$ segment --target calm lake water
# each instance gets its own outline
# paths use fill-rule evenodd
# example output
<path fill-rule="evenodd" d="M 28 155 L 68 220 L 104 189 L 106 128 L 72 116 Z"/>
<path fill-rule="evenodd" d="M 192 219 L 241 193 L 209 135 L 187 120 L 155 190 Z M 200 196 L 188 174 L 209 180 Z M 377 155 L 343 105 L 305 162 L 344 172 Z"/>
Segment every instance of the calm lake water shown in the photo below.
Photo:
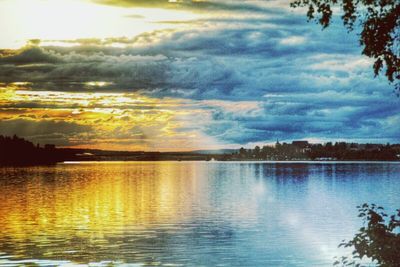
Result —
<path fill-rule="evenodd" d="M 0 168 L 0 266 L 38 265 L 43 266 L 89 265 L 94 266 L 316 266 L 331 266 L 334 256 L 341 256 L 346 252 L 336 247 L 342 239 L 349 239 L 362 224 L 357 215 L 356 206 L 365 202 L 383 205 L 389 213 L 400 207 L 400 163 L 301 163 L 215 162 L 127 162 L 123 163 L 101 163 L 59 164 L 55 166 L 26 168 Z"/>

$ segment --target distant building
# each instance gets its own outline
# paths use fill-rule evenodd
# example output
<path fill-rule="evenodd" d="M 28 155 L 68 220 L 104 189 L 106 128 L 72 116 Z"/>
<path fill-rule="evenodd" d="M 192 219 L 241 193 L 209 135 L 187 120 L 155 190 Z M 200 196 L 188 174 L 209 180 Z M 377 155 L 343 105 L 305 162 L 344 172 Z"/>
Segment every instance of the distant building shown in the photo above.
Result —
<path fill-rule="evenodd" d="M 292 145 L 300 148 L 308 148 L 309 146 L 309 142 L 307 141 L 294 141 L 293 140 Z"/>
<path fill-rule="evenodd" d="M 292 146 L 295 146 L 299 151 L 303 153 L 308 152 L 311 150 L 311 149 L 310 145 L 308 141 L 304 141 L 300 140 L 301 141 L 292 141 Z"/>
<path fill-rule="evenodd" d="M 347 144 L 347 149 L 351 151 L 359 151 L 360 149 L 360 145 L 356 143 L 350 143 L 352 144 Z"/>
<path fill-rule="evenodd" d="M 377 151 L 382 150 L 380 149 L 384 146 L 381 144 L 366 144 L 365 146 L 365 150 L 368 151 Z"/>

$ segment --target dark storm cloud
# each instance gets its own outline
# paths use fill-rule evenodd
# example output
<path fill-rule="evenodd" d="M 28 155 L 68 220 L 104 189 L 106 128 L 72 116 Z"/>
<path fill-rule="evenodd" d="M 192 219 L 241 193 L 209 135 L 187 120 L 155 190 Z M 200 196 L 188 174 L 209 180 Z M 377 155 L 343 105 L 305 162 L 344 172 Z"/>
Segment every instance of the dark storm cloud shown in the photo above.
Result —
<path fill-rule="evenodd" d="M 221 96 L 234 97 L 236 89 L 241 90 L 241 85 L 248 87 L 256 87 L 248 93 L 248 98 L 253 94 L 257 98 L 259 93 L 257 87 L 267 87 L 271 90 L 282 91 L 302 81 L 294 75 L 313 75 L 311 70 L 298 70 L 299 65 L 310 65 L 310 56 L 325 51 L 340 54 L 353 52 L 352 46 L 329 46 L 327 40 L 319 40 L 322 34 L 314 32 L 303 34 L 297 29 L 287 25 L 258 27 L 250 24 L 240 28 L 220 28 L 208 30 L 197 29 L 173 32 L 167 31 L 163 32 L 147 33 L 134 38 L 84 39 L 72 41 L 82 45 L 70 48 L 58 47 L 29 47 L 13 55 L 3 56 L 0 60 L 0 79 L 5 82 L 22 81 L 37 82 L 41 86 L 54 84 L 58 88 L 68 88 L 67 83 L 71 82 L 70 88 L 74 88 L 73 83 L 99 80 L 112 81 L 116 88 L 136 89 L 141 88 L 180 88 L 198 91 L 194 97 L 213 98 L 219 91 Z M 112 43 L 129 44 L 130 48 L 114 48 L 104 46 Z M 288 75 L 288 79 L 280 79 L 283 67 Z M 238 97 L 246 98 L 245 94 Z M 233 60 L 236 64 L 231 64 Z"/>
<path fill-rule="evenodd" d="M 358 94 L 353 92 L 345 93 L 340 93 L 333 91 L 326 91 L 313 94 L 305 93 L 284 93 L 278 96 L 271 96 L 264 100 L 259 100 L 259 108 L 253 108 L 252 113 L 229 109 L 214 107 L 212 111 L 212 123 L 204 129 L 207 133 L 227 142 L 241 144 L 266 140 L 272 141 L 277 139 L 289 140 L 306 138 L 329 139 L 337 140 L 344 139 L 367 142 L 398 142 L 400 134 L 400 128 L 395 125 L 400 122 L 398 102 L 396 98 L 388 99 L 390 94 L 378 96 Z"/>
<path fill-rule="evenodd" d="M 126 86 L 135 88 L 139 88 L 155 86 L 162 82 L 164 78 L 165 72 L 164 56 L 144 56 L 119 54 L 117 55 L 107 55 L 100 51 L 93 50 L 88 53 L 77 53 L 73 51 L 66 53 L 61 53 L 55 49 L 46 49 L 38 47 L 30 47 L 18 54 L 11 56 L 0 58 L 0 80 L 4 82 L 9 82 L 24 81 L 35 82 L 41 85 L 52 85 L 56 89 L 61 87 L 74 89 L 83 85 L 79 83 L 90 81 L 104 80 L 114 81 L 120 86 Z"/>

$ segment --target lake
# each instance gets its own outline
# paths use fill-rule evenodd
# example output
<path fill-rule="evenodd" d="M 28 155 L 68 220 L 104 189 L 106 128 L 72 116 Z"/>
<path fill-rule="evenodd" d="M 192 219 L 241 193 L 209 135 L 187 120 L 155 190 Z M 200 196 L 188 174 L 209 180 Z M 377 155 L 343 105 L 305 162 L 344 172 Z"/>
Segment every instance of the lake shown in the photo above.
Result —
<path fill-rule="evenodd" d="M 276 162 L 90 162 L 85 163 L 64 163 L 53 166 L 0 168 L 0 266 L 88 266 L 332 266 L 334 256 L 342 256 L 348 252 L 337 248 L 342 239 L 350 239 L 361 225 L 356 206 L 365 202 L 383 205 L 390 214 L 400 207 L 400 163 Z"/>

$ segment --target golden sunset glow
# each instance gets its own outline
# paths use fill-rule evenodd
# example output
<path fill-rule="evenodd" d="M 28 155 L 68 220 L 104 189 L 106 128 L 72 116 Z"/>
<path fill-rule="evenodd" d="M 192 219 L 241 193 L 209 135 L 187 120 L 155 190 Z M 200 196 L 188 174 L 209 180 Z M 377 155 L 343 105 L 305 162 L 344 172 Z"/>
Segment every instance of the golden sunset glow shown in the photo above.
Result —
<path fill-rule="evenodd" d="M 119 150 L 139 150 L 162 151 L 199 149 L 204 142 L 213 147 L 216 142 L 197 130 L 191 121 L 191 116 L 204 113 L 189 101 L 166 97 L 161 99 L 148 97 L 138 92 L 112 92 L 111 88 L 119 87 L 108 79 L 91 79 L 77 82 L 73 81 L 76 75 L 59 73 L 61 80 L 68 76 L 67 86 L 75 85 L 74 90 L 48 90 L 40 87 L 36 90 L 31 90 L 37 83 L 29 81 L 33 78 L 31 69 L 52 67 L 46 63 L 28 63 L 17 65 L 22 70 L 27 70 L 27 81 L 0 82 L 0 119 L 7 130 L 5 134 L 15 134 L 21 127 L 28 132 L 19 134 L 38 143 L 54 143 L 58 146 Z M 168 22 L 196 20 L 202 16 L 191 11 L 141 5 L 134 6 L 102 5 L 101 1 L 65 0 L 6 0 L 0 2 L 0 23 L 3 35 L 0 41 L 0 61 L 26 53 L 35 57 L 48 52 L 58 61 L 63 62 L 71 60 L 77 64 L 90 64 L 82 69 L 79 73 L 85 73 L 89 66 L 101 65 L 94 63 L 105 58 L 109 59 L 109 65 L 103 68 L 108 69 L 120 64 L 126 64 L 125 70 L 129 72 L 128 76 L 116 70 L 116 74 L 132 79 L 140 79 L 140 75 L 129 69 L 143 63 L 161 62 L 166 56 L 120 55 L 116 57 L 95 52 L 88 51 L 89 61 L 83 58 L 83 54 L 53 52 L 51 47 L 64 48 L 96 46 L 100 48 L 146 47 L 149 43 L 156 43 L 177 28 L 181 30 L 191 26 L 177 25 Z"/>
<path fill-rule="evenodd" d="M 0 48 L 18 48 L 22 46 L 30 39 L 39 39 L 48 44 L 55 45 L 68 45 L 68 43 L 63 43 L 62 40 L 71 40 L 85 38 L 102 38 L 120 36 L 127 36 L 132 37 L 145 32 L 164 29 L 171 28 L 170 24 L 156 22 L 160 21 L 164 22 L 178 20 L 192 20 L 199 16 L 187 11 L 168 10 L 157 8 L 131 8 L 113 7 L 96 4 L 89 1 L 75 0 L 3 0 L 0 4 L 0 25 L 2 25 L 2 37 L 0 40 Z"/>
<path fill-rule="evenodd" d="M 66 146 L 78 148 L 94 148 L 107 149 L 163 151 L 197 149 L 202 139 L 212 145 L 212 141 L 194 131 L 178 131 L 183 127 L 192 127 L 191 116 L 206 114 L 197 108 L 195 102 L 187 108 L 184 100 L 165 98 L 161 100 L 144 96 L 136 93 L 110 93 L 88 92 L 84 93 L 72 92 L 36 91 L 25 89 L 26 83 L 13 84 L 0 86 L 0 103 L 3 107 L 0 111 L 0 119 L 5 123 L 15 124 L 17 128 L 22 120 L 33 123 L 29 127 L 42 127 L 50 123 L 63 123 L 59 130 L 62 131 L 62 127 L 71 128 Z M 91 82 L 97 85 L 103 84 L 103 82 Z M 15 108 L 17 104 L 26 108 Z"/>

